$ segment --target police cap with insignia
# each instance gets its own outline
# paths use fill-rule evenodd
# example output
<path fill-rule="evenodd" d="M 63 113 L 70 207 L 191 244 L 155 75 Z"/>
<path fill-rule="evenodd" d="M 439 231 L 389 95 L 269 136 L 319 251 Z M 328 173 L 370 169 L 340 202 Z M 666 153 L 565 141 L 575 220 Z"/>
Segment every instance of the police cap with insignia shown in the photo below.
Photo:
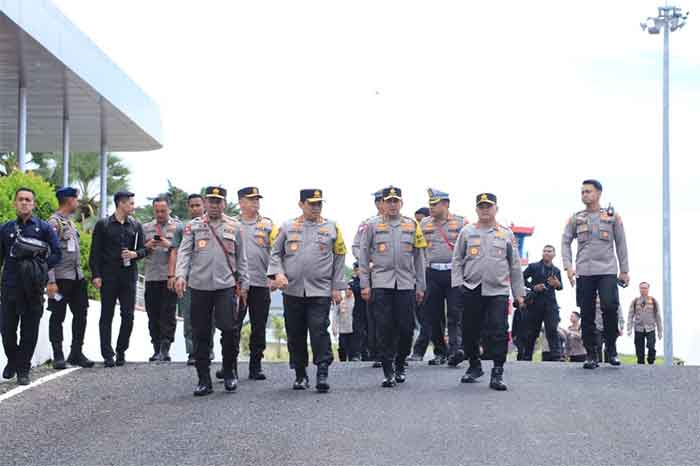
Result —
<path fill-rule="evenodd" d="M 324 201 L 322 193 L 322 190 L 318 189 L 301 189 L 300 192 L 300 201 L 303 202 L 307 201 L 313 203 L 320 202 Z"/>
<path fill-rule="evenodd" d="M 70 187 L 61 187 L 63 188 L 58 188 L 56 191 L 56 195 L 57 199 L 67 198 L 72 197 L 78 197 L 78 191 L 76 188 Z"/>
<path fill-rule="evenodd" d="M 434 205 L 444 200 L 449 201 L 449 194 L 445 192 L 436 189 L 428 188 L 429 202 L 430 205 Z"/>
<path fill-rule="evenodd" d="M 402 198 L 402 192 L 400 188 L 392 186 L 383 189 L 382 193 L 384 201 L 391 199 L 397 199 L 401 200 Z"/>
<path fill-rule="evenodd" d="M 483 203 L 487 203 L 492 205 L 496 205 L 497 203 L 497 196 L 491 193 L 482 193 L 476 196 L 476 204 L 477 206 Z"/>
<path fill-rule="evenodd" d="M 218 186 L 210 186 L 205 188 L 205 192 L 204 196 L 208 198 L 213 198 L 226 199 L 227 192 L 225 188 Z"/>
<path fill-rule="evenodd" d="M 263 198 L 263 197 L 260 193 L 259 189 L 256 187 L 247 187 L 240 189 L 237 194 L 239 199 L 246 198 Z"/>

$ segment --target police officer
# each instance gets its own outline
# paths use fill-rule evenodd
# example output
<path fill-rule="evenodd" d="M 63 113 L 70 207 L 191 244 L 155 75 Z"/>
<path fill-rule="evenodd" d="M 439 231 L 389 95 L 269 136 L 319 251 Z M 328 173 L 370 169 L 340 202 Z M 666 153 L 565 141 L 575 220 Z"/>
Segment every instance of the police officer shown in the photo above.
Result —
<path fill-rule="evenodd" d="M 284 316 L 291 364 L 296 374 L 293 389 L 302 390 L 309 386 L 306 368 L 308 364 L 307 332 L 310 336 L 314 363 L 317 367 L 316 391 L 327 392 L 330 387 L 328 383 L 328 369 L 333 359 L 330 336 L 328 332 L 331 300 L 337 304 L 341 302 L 341 294 L 347 287 L 344 278 L 344 261 L 346 249 L 341 230 L 335 222 L 322 217 L 323 196 L 321 189 L 302 189 L 300 193 L 299 206 L 303 212 L 302 216 L 284 223 L 273 246 L 267 275 L 275 280 L 274 286 L 283 290 Z"/>
<path fill-rule="evenodd" d="M 260 201 L 263 197 L 257 187 L 245 187 L 238 191 L 240 214 L 235 219 L 240 222 L 246 247 L 250 287 L 247 298 L 247 305 L 241 302 L 239 309 L 239 323 L 236 330 L 240 332 L 247 310 L 250 314 L 251 331 L 249 347 L 250 351 L 249 368 L 249 380 L 265 380 L 266 376 L 262 370 L 261 360 L 263 359 L 266 346 L 266 327 L 271 302 L 270 291 L 270 281 L 267 276 L 267 271 L 269 264 L 271 247 L 275 240 L 279 230 L 270 218 L 264 217 L 259 213 Z"/>
<path fill-rule="evenodd" d="M 617 284 L 618 278 L 626 287 L 629 282 L 629 268 L 626 239 L 621 217 L 611 206 L 606 209 L 601 208 L 600 203 L 602 184 L 596 180 L 590 179 L 583 182 L 581 190 L 581 198 L 586 208 L 572 215 L 567 221 L 562 238 L 562 256 L 564 268 L 572 286 L 576 285 L 577 299 L 582 313 L 582 334 L 588 357 L 583 367 L 587 369 L 594 369 L 598 367 L 595 321 L 596 307 L 596 295 L 600 298 L 608 360 L 611 365 L 617 366 L 621 364 L 617 356 L 616 341 L 618 334 L 617 314 L 619 303 Z M 571 244 L 575 238 L 577 242 L 576 267 L 572 265 L 572 253 Z M 618 262 L 620 272 L 618 277 Z"/>
<path fill-rule="evenodd" d="M 660 341 L 663 337 L 663 326 L 662 322 L 661 309 L 657 300 L 649 294 L 650 283 L 642 281 L 639 285 L 640 295 L 633 300 L 629 309 L 627 330 L 628 336 L 631 336 L 634 328 L 634 340 L 637 359 L 637 364 L 645 364 L 645 341 L 648 352 L 647 357 L 648 363 L 652 365 L 655 363 L 656 350 L 655 346 L 657 334 Z"/>
<path fill-rule="evenodd" d="M 462 349 L 461 324 L 461 293 L 459 288 L 452 288 L 451 281 L 452 257 L 456 240 L 466 221 L 464 217 L 449 212 L 450 201 L 448 193 L 434 189 L 428 189 L 429 201 L 431 216 L 422 220 L 421 227 L 428 245 L 426 249 L 426 271 L 427 293 L 425 308 L 431 322 L 432 333 L 431 337 L 434 346 L 435 358 L 428 363 L 432 365 L 443 365 L 449 359 L 449 366 L 456 367 L 465 357 Z M 448 334 L 448 346 L 446 349 L 444 337 L 446 323 Z M 447 307 L 447 319 L 444 313 Z"/>
<path fill-rule="evenodd" d="M 479 349 L 481 339 L 484 349 L 483 359 L 492 359 L 494 366 L 491 372 L 490 388 L 500 391 L 508 389 L 503 380 L 503 367 L 508 353 L 508 306 L 509 295 L 511 291 L 519 306 L 523 305 L 525 292 L 516 239 L 511 230 L 498 224 L 496 220 L 497 208 L 497 197 L 491 193 L 481 193 L 476 198 L 476 213 L 478 217 L 478 223 L 465 225 L 457 239 L 453 256 L 452 285 L 460 288 L 463 295 L 462 333 L 465 356 L 469 361 L 469 367 L 461 381 L 465 383 L 475 383 L 483 374 Z"/>
<path fill-rule="evenodd" d="M 69 305 L 72 313 L 72 339 L 71 350 L 68 357 L 68 363 L 85 368 L 93 367 L 94 363 L 85 356 L 82 350 L 86 328 L 87 313 L 89 305 L 86 281 L 82 271 L 79 233 L 71 219 L 78 206 L 78 189 L 66 187 L 56 190 L 59 206 L 57 211 L 49 217 L 48 222 L 57 234 L 62 255 L 61 261 L 48 274 L 49 281 L 47 286 L 48 304 L 47 308 L 51 313 L 49 324 L 49 337 L 53 350 L 53 369 L 66 369 L 62 345 L 63 341 L 63 323 L 65 319 L 67 305 Z"/>
<path fill-rule="evenodd" d="M 3 346 L 8 362 L 3 371 L 3 378 L 10 379 L 16 375 L 18 385 L 30 385 L 30 375 L 31 361 L 37 342 L 40 322 L 43 311 L 43 289 L 46 283 L 45 267 L 51 269 L 61 261 L 61 250 L 54 229 L 46 222 L 33 215 L 35 204 L 35 193 L 31 188 L 21 187 L 15 191 L 14 202 L 17 218 L 9 221 L 0 227 L 0 266 L 4 265 L 1 279 L 2 293 L 1 329 Z M 48 250 L 44 256 L 36 258 L 24 252 L 16 244 L 19 237 L 42 241 L 41 247 L 48 245 Z M 34 262 L 34 267 L 24 267 L 29 260 Z M 19 345 L 17 341 L 17 330 L 19 326 L 20 332 Z M 28 270 L 41 272 L 27 275 Z"/>
<path fill-rule="evenodd" d="M 379 348 L 385 378 L 381 386 L 389 388 L 406 381 L 406 359 L 410 352 L 415 321 L 414 312 L 416 302 L 422 302 L 425 290 L 425 264 L 423 250 L 427 245 L 419 224 L 413 218 L 402 216 L 400 211 L 403 204 L 401 188 L 391 186 L 383 189 L 384 215 L 370 219 L 362 235 L 360 247 L 360 277 L 363 299 L 373 301 L 375 316 L 377 323 Z"/>
<path fill-rule="evenodd" d="M 136 262 L 147 255 L 144 245 L 142 225 L 130 215 L 134 212 L 134 193 L 121 191 L 114 194 L 115 212 L 110 216 L 99 221 L 94 227 L 89 262 L 94 286 L 101 291 L 101 313 L 99 322 L 101 350 L 105 367 L 123 366 L 125 362 L 125 355 L 133 328 L 134 312 L 138 274 Z M 119 300 L 121 323 L 116 348 L 116 362 L 111 340 L 114 311 L 117 299 Z"/>
<path fill-rule="evenodd" d="M 562 289 L 561 276 L 560 270 L 552 263 L 556 254 L 554 246 L 546 245 L 543 249 L 542 260 L 528 265 L 523 273 L 526 287 L 532 290 L 528 297 L 527 307 L 524 314 L 526 339 L 523 351 L 522 360 L 532 361 L 535 343 L 539 335 L 543 323 L 552 361 L 560 361 L 562 354 L 562 350 L 558 334 L 559 316 L 559 306 L 557 302 L 555 292 Z"/>
<path fill-rule="evenodd" d="M 378 368 L 382 367 L 379 354 L 378 341 L 378 332 L 377 332 L 375 315 L 373 311 L 372 300 L 364 301 L 366 304 L 367 328 L 367 354 L 365 359 L 374 361 L 373 367 Z M 371 217 L 361 222 L 354 237 L 352 245 L 352 252 L 357 261 L 359 261 L 360 247 L 360 241 L 362 234 L 366 228 L 367 222 L 375 217 Z M 383 212 L 383 190 L 380 189 L 373 194 L 375 207 L 377 212 L 377 216 L 381 216 Z"/>
<path fill-rule="evenodd" d="M 169 288 L 168 268 L 170 256 L 170 251 L 173 247 L 173 241 L 177 231 L 183 228 L 182 223 L 170 216 L 169 200 L 167 196 L 159 196 L 152 200 L 152 205 L 155 219 L 143 225 L 145 246 L 147 251 L 145 262 L 145 290 L 144 297 L 146 310 L 148 317 L 148 325 L 154 352 L 149 361 L 160 361 L 167 362 L 171 361 L 169 350 L 174 340 L 176 325 L 177 296 L 172 288 L 172 280 Z"/>
<path fill-rule="evenodd" d="M 223 187 L 211 186 L 205 189 L 206 214 L 191 221 L 184 229 L 182 241 L 179 248 L 176 269 L 176 293 L 182 297 L 189 283 L 192 301 L 192 324 L 194 340 L 195 364 L 198 376 L 198 383 L 194 391 L 194 396 L 205 396 L 213 392 L 210 370 L 209 350 L 211 337 L 212 312 L 215 316 L 216 325 L 222 333 L 222 364 L 225 391 L 234 392 L 238 385 L 237 362 L 238 351 L 237 330 L 237 295 L 245 302 L 249 286 L 247 259 L 240 223 L 223 214 L 226 203 L 226 191 Z"/>

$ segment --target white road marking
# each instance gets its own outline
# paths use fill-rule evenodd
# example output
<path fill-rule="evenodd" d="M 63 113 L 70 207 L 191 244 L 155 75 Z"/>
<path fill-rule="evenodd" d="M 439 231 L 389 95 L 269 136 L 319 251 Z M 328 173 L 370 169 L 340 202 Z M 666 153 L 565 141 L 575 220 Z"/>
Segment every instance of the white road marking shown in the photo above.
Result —
<path fill-rule="evenodd" d="M 80 367 L 73 367 L 68 369 L 57 371 L 52 374 L 46 376 L 34 381 L 30 385 L 24 386 L 20 386 L 5 393 L 0 396 L 0 403 L 30 389 L 50 381 L 61 377 L 69 374 L 75 371 L 80 369 Z"/>

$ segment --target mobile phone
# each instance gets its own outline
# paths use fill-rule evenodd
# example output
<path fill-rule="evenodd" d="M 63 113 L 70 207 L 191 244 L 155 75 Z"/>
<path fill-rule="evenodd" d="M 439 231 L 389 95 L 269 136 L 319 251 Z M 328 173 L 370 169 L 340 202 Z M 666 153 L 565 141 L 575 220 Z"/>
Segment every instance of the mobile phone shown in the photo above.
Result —
<path fill-rule="evenodd" d="M 159 235 L 154 235 L 153 239 L 156 241 L 161 241 L 161 236 Z"/>
<path fill-rule="evenodd" d="M 617 279 L 617 283 L 619 287 L 624 288 L 626 288 L 628 285 L 623 280 Z"/>

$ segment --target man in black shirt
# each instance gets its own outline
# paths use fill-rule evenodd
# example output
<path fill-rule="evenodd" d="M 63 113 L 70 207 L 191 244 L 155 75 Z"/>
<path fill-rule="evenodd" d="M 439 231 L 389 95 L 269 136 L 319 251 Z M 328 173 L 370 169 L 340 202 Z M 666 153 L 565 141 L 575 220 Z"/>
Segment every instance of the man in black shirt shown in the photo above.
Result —
<path fill-rule="evenodd" d="M 542 260 L 528 265 L 523 274 L 525 281 L 525 286 L 532 291 L 526 299 L 527 306 L 524 315 L 526 330 L 526 339 L 522 359 L 531 361 L 536 340 L 544 321 L 545 333 L 550 349 L 551 360 L 558 361 L 561 357 L 562 351 L 557 329 L 559 321 L 559 307 L 554 292 L 562 289 L 560 270 L 552 262 L 555 256 L 555 247 L 548 245 L 544 247 Z"/>
<path fill-rule="evenodd" d="M 146 256 L 143 238 L 144 234 L 141 224 L 130 216 L 134 210 L 134 193 L 121 191 L 114 195 L 116 210 L 114 214 L 99 221 L 94 228 L 89 262 L 94 286 L 101 290 L 100 342 L 105 367 L 121 366 L 125 364 L 125 352 L 128 348 L 133 325 L 136 288 L 138 273 L 136 261 Z M 111 342 L 112 325 L 115 304 L 118 298 L 120 304 L 121 324 L 116 349 L 116 363 L 114 358 L 115 354 Z"/>

